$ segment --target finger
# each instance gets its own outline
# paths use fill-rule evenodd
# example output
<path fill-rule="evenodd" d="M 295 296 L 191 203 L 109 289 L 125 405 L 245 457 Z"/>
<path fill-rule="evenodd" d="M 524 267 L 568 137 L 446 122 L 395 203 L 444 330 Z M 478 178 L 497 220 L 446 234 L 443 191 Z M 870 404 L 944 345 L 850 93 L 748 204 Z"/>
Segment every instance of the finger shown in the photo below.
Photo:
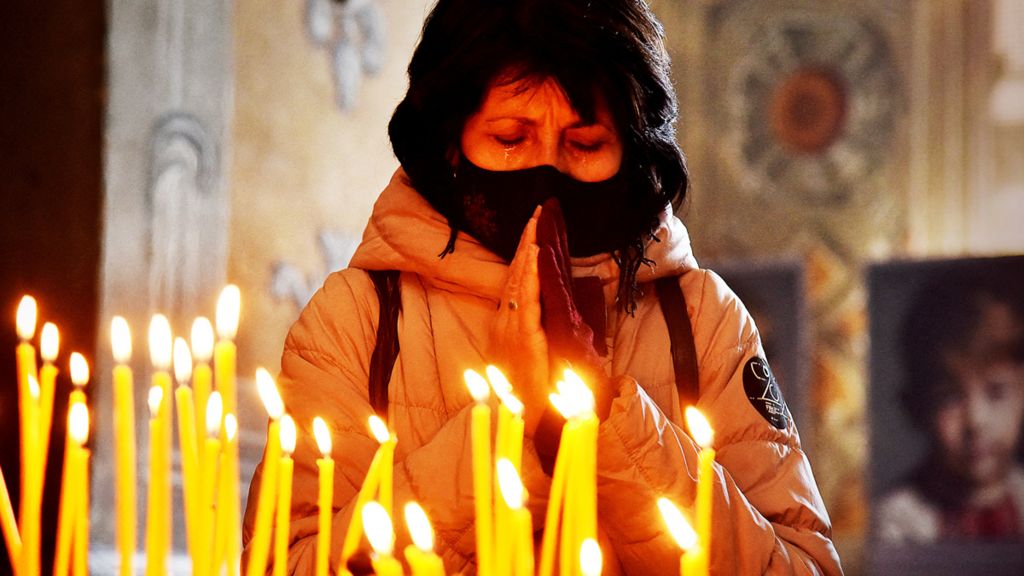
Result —
<path fill-rule="evenodd" d="M 532 245 L 528 252 L 528 256 L 522 279 L 521 296 L 521 321 L 525 330 L 541 330 L 540 283 L 538 265 L 538 261 L 540 250 L 536 245 Z"/>

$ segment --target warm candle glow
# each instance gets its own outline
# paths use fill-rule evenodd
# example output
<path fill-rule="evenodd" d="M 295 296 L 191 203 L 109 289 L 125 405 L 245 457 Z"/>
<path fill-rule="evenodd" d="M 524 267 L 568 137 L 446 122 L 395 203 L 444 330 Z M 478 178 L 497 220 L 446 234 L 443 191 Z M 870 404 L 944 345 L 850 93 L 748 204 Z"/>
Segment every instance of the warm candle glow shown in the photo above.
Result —
<path fill-rule="evenodd" d="M 114 316 L 111 322 L 111 338 L 113 354 L 115 361 L 119 364 L 127 364 L 130 360 L 132 352 L 132 346 L 130 329 L 126 319 L 120 316 Z"/>
<path fill-rule="evenodd" d="M 489 397 L 489 392 L 490 386 L 485 378 L 473 369 L 467 369 L 464 373 L 464 379 L 470 394 L 475 402 L 486 402 Z"/>
<path fill-rule="evenodd" d="M 223 412 L 223 401 L 220 393 L 215 390 L 210 396 L 207 402 L 206 413 L 205 417 L 207 434 L 209 438 L 219 438 Z"/>
<path fill-rule="evenodd" d="M 32 400 L 36 401 L 39 399 L 41 391 L 40 386 L 37 379 L 34 375 L 30 374 L 27 377 L 28 386 L 30 397 L 31 395 Z"/>
<path fill-rule="evenodd" d="M 290 415 L 286 414 L 280 419 L 280 436 L 281 448 L 285 454 L 290 455 L 294 453 L 297 439 L 297 430 L 293 419 Z"/>
<path fill-rule="evenodd" d="M 428 517 L 422 507 L 417 502 L 408 502 L 405 506 L 404 513 L 406 524 L 414 544 L 419 549 L 425 551 L 432 551 L 434 546 L 434 532 Z"/>
<path fill-rule="evenodd" d="M 671 534 L 681 549 L 688 550 L 694 547 L 697 543 L 697 535 L 689 523 L 678 508 L 667 498 L 662 497 L 658 499 L 657 504 L 661 512 L 663 518 Z"/>
<path fill-rule="evenodd" d="M 70 367 L 71 379 L 74 385 L 80 387 L 88 383 L 89 379 L 89 366 L 84 356 L 77 352 L 73 352 L 70 357 Z"/>
<path fill-rule="evenodd" d="M 223 424 L 226 438 L 229 442 L 234 440 L 237 433 L 238 427 L 237 419 L 234 414 L 228 413 L 223 417 Z"/>
<path fill-rule="evenodd" d="M 32 339 L 35 333 L 37 318 L 37 305 L 36 300 L 32 297 L 27 295 L 22 297 L 17 310 L 16 321 L 17 334 L 22 341 L 28 341 Z"/>
<path fill-rule="evenodd" d="M 148 404 L 152 418 L 156 418 L 159 413 L 161 404 L 163 400 L 163 389 L 159 386 L 154 386 L 150 388 L 148 396 Z"/>
<path fill-rule="evenodd" d="M 193 357 L 197 363 L 209 363 L 213 353 L 214 341 L 214 335 L 213 328 L 209 320 L 204 317 L 197 317 L 193 323 L 191 333 L 191 349 Z"/>
<path fill-rule="evenodd" d="M 258 393 L 271 419 L 278 420 L 284 415 L 284 405 L 273 378 L 267 370 L 263 368 L 257 368 L 256 373 L 256 382 Z"/>
<path fill-rule="evenodd" d="M 575 401 L 579 403 L 579 412 L 582 414 L 594 411 L 596 403 L 594 395 L 589 386 L 572 370 L 568 368 L 564 370 L 564 380 L 558 383 L 562 385 L 560 391 L 573 397 Z"/>
<path fill-rule="evenodd" d="M 381 418 L 376 415 L 371 415 L 368 420 L 368 425 L 372 434 L 377 441 L 382 444 L 386 442 L 390 439 L 390 432 L 385 422 Z"/>
<path fill-rule="evenodd" d="M 691 436 L 696 443 L 703 448 L 708 448 L 712 445 L 713 437 L 713 431 L 707 420 L 701 412 L 692 406 L 688 406 L 685 410 L 685 417 Z"/>
<path fill-rule="evenodd" d="M 599 576 L 602 570 L 603 560 L 601 551 L 597 541 L 591 538 L 587 538 L 582 542 L 580 552 L 580 566 L 583 576 Z"/>
<path fill-rule="evenodd" d="M 75 403 L 70 406 L 68 418 L 68 428 L 71 439 L 79 445 L 84 445 L 88 439 L 89 427 L 89 415 L 87 407 L 81 403 Z"/>
<path fill-rule="evenodd" d="M 522 508 L 526 501 L 526 491 L 512 462 L 507 459 L 503 458 L 497 461 L 496 466 L 499 489 L 505 502 L 511 509 L 516 510 Z"/>
<path fill-rule="evenodd" d="M 238 286 L 229 284 L 222 291 L 218 299 L 216 310 L 216 327 L 219 337 L 223 339 L 232 339 L 236 336 L 239 319 L 240 305 L 240 292 Z"/>
<path fill-rule="evenodd" d="M 178 383 L 182 385 L 188 384 L 192 374 L 192 359 L 190 350 L 188 344 L 184 338 L 178 337 L 174 339 L 173 352 L 173 362 L 175 378 Z"/>
<path fill-rule="evenodd" d="M 314 436 L 318 447 L 323 457 L 328 459 L 331 455 L 332 449 L 332 440 L 330 432 L 325 421 L 320 416 L 314 417 L 313 426 Z"/>
<path fill-rule="evenodd" d="M 40 340 L 40 355 L 44 361 L 50 363 L 54 362 L 58 354 L 59 348 L 59 332 L 55 324 L 47 321 L 42 328 Z"/>
<path fill-rule="evenodd" d="M 149 344 L 151 363 L 157 370 L 166 371 L 170 369 L 172 360 L 172 335 L 170 325 L 166 317 L 161 314 L 155 314 L 151 320 L 149 330 Z"/>
<path fill-rule="evenodd" d="M 375 501 L 369 501 L 362 507 L 362 518 L 365 534 L 373 549 L 378 554 L 388 556 L 392 555 L 394 544 L 394 533 L 391 519 L 382 505 Z"/>
<path fill-rule="evenodd" d="M 486 373 L 495 394 L 508 408 L 513 414 L 518 415 L 522 413 L 524 406 L 520 400 L 512 394 L 512 387 L 510 383 L 503 373 L 496 367 L 489 364 L 486 368 Z"/>

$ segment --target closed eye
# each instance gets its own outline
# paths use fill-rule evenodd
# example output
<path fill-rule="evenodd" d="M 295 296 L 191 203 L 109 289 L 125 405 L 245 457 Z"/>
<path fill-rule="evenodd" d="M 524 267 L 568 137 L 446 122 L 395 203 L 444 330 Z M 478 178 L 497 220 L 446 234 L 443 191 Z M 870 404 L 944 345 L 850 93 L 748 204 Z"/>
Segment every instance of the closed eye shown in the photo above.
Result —
<path fill-rule="evenodd" d="M 505 147 L 513 147 L 521 143 L 525 140 L 525 136 L 501 136 L 495 135 L 493 137 L 496 142 Z"/>

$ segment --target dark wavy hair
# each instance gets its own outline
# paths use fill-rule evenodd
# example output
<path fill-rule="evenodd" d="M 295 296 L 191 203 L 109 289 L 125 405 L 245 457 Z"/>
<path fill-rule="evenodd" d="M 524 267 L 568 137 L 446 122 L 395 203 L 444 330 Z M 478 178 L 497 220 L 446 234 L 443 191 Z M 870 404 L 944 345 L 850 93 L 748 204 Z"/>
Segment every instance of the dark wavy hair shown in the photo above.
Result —
<path fill-rule="evenodd" d="M 677 143 L 675 129 L 678 107 L 670 76 L 670 61 L 664 46 L 664 30 L 643 0 L 439 0 L 428 16 L 408 68 L 409 90 L 392 115 L 388 130 L 393 150 L 417 191 L 448 219 L 452 234 L 441 256 L 451 252 L 461 224 L 459 202 L 453 187 L 453 159 L 458 157 L 461 134 L 466 120 L 481 107 L 489 86 L 501 75 L 511 73 L 518 79 L 556 79 L 583 120 L 593 122 L 599 93 L 607 103 L 623 143 L 623 163 L 621 167 L 635 197 L 632 228 L 644 231 L 612 253 L 620 265 L 619 303 L 631 313 L 638 293 L 635 277 L 640 264 L 651 262 L 644 257 L 644 246 L 658 225 L 658 216 L 669 203 L 677 209 L 685 199 L 689 181 L 685 159 Z"/>

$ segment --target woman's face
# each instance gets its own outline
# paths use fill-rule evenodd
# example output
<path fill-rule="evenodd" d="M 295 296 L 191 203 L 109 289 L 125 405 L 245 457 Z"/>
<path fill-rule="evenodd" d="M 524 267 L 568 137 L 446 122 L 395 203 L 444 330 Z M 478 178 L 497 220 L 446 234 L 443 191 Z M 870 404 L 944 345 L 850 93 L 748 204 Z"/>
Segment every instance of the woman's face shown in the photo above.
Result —
<path fill-rule="evenodd" d="M 594 123 L 584 123 L 573 108 L 558 82 L 550 78 L 540 80 L 529 78 L 509 82 L 500 78 L 490 86 L 479 110 L 467 120 L 461 138 L 462 150 L 467 159 L 480 168 L 495 171 L 509 171 L 549 165 L 580 181 L 593 182 L 609 179 L 618 172 L 622 159 L 622 144 L 605 102 L 598 98 Z"/>

